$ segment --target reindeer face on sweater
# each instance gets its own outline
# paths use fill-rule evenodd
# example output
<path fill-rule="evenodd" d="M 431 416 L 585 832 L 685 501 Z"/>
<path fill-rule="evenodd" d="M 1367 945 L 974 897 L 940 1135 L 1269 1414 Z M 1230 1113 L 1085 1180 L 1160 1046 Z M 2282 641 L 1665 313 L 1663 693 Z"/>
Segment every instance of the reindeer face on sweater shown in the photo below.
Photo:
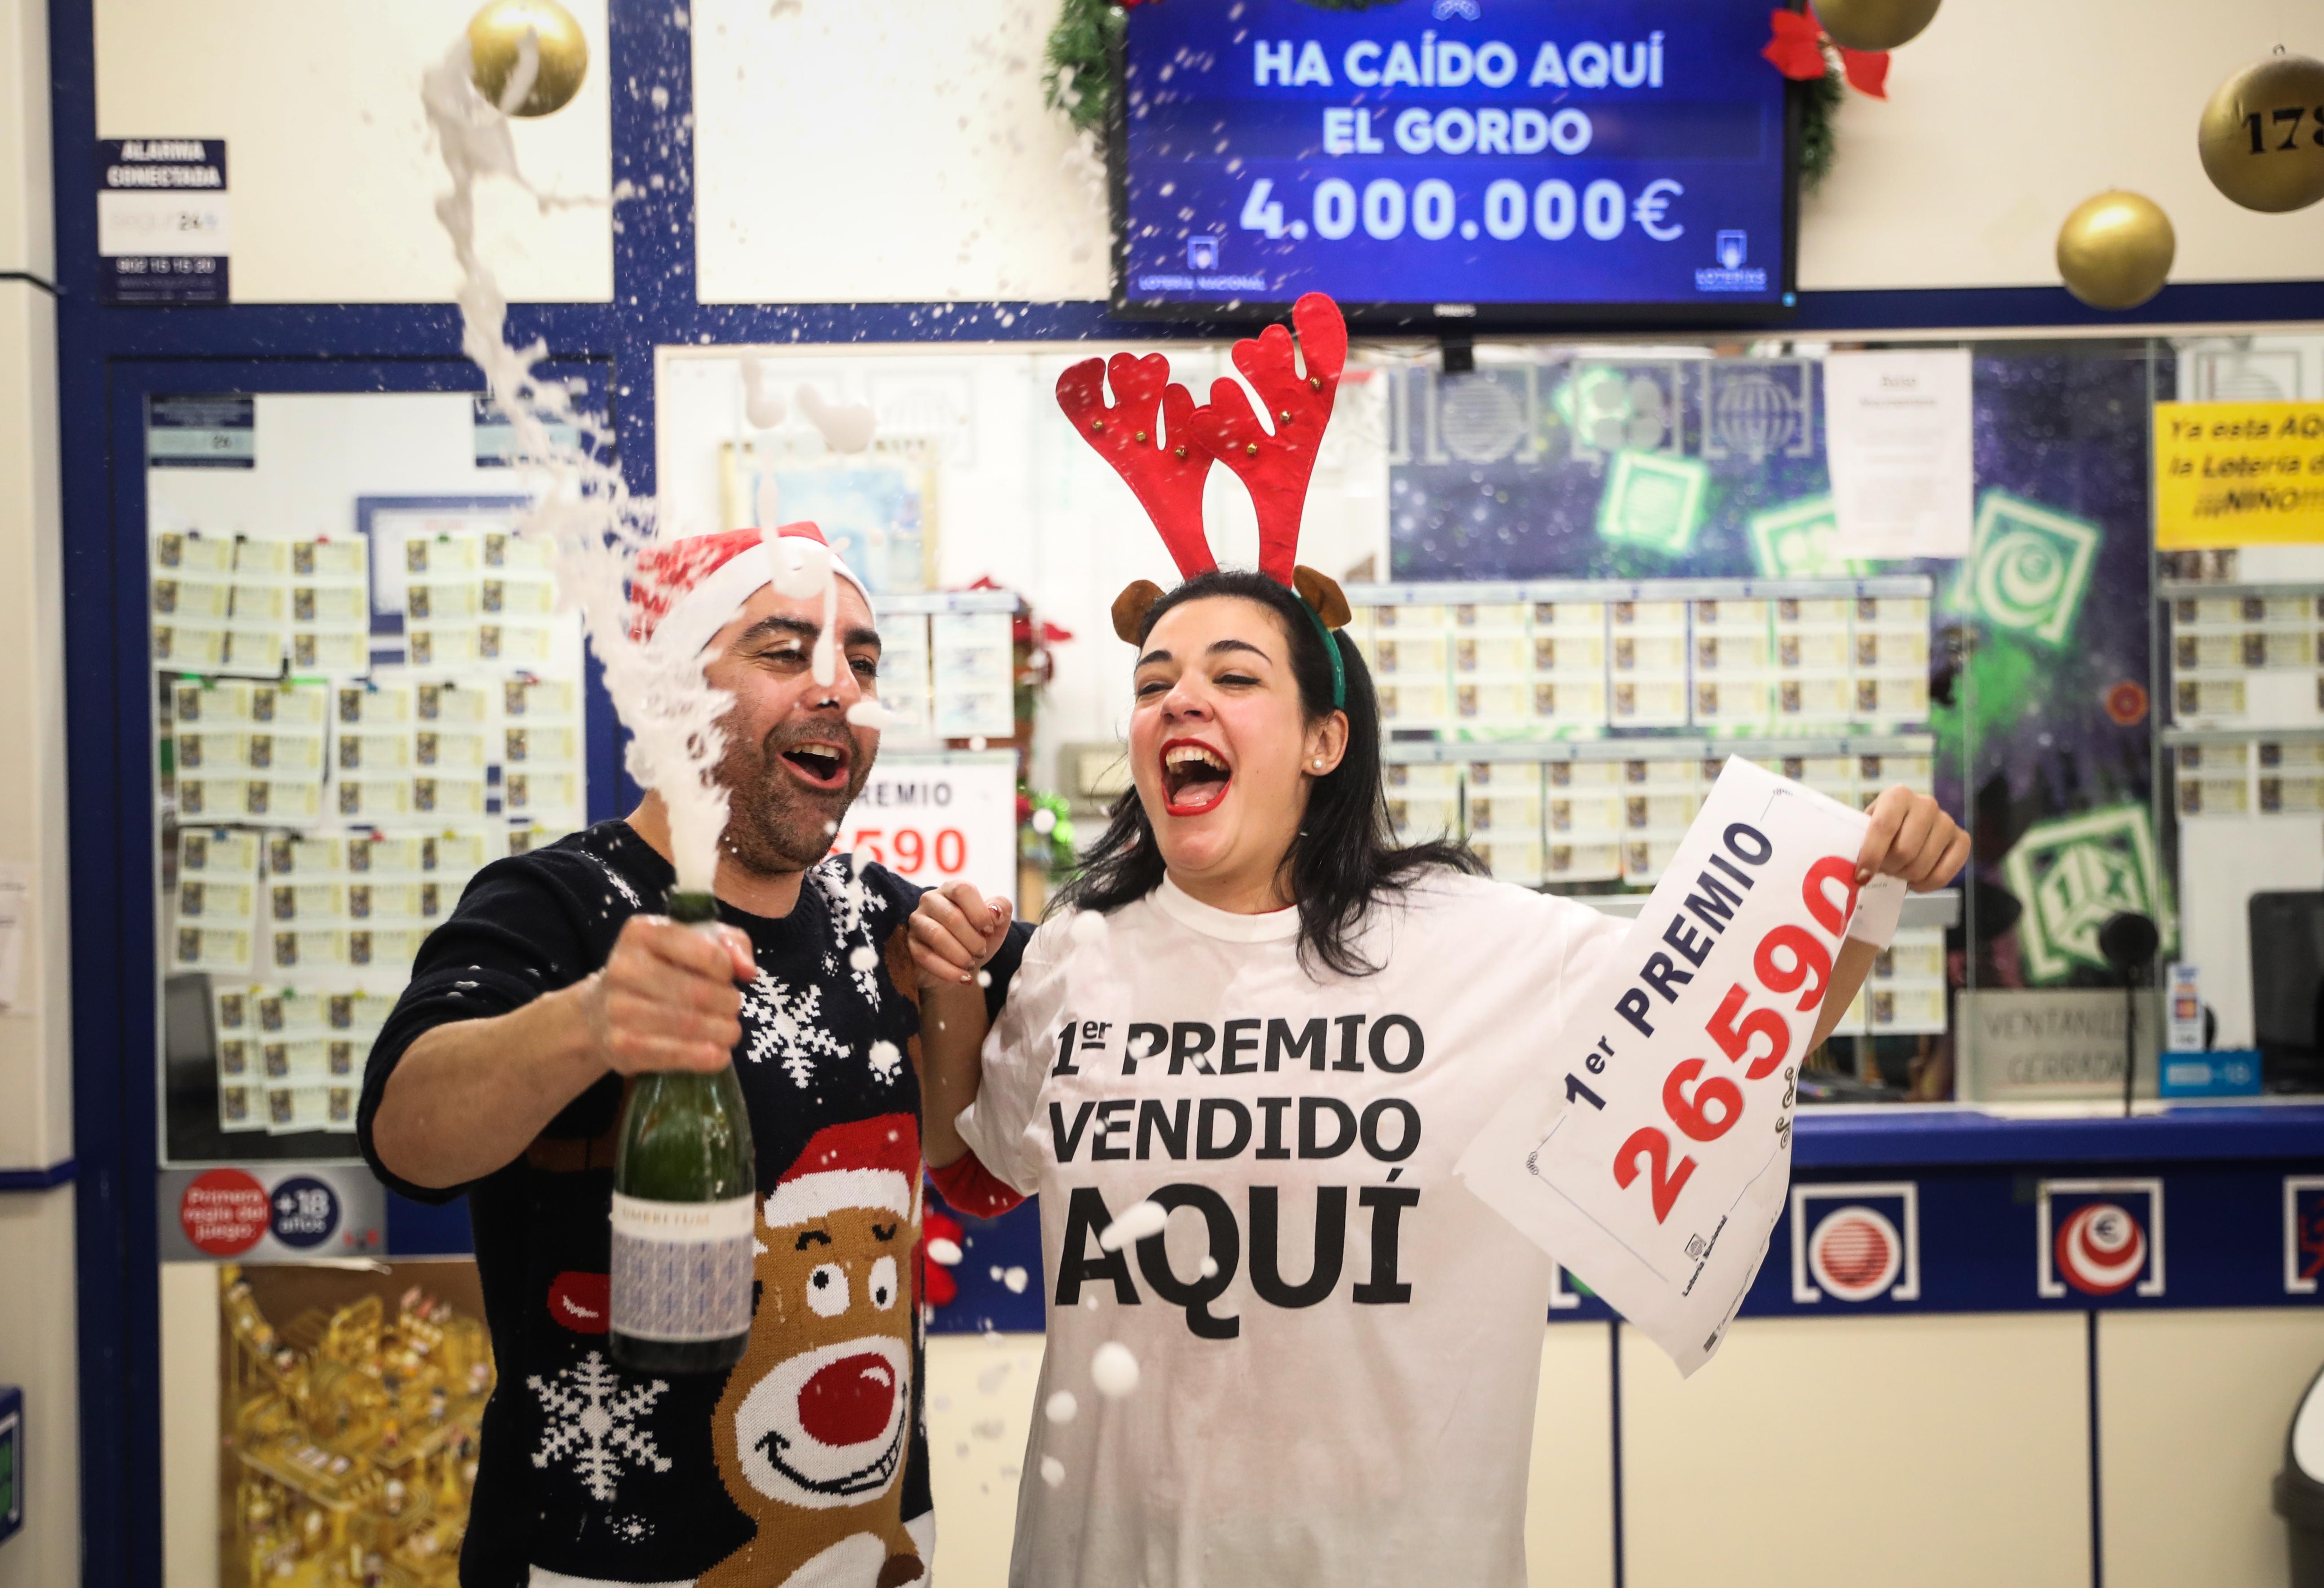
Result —
<path fill-rule="evenodd" d="M 780 1197 L 762 1203 L 758 1224 L 757 1306 L 749 1349 L 730 1377 L 717 1413 L 718 1463 L 727 1488 L 742 1510 L 762 1522 L 790 1507 L 820 1510 L 864 1504 L 889 1492 L 900 1473 L 910 1430 L 912 1348 L 910 1260 L 918 1227 L 889 1207 L 839 1207 L 797 1223 L 769 1224 L 766 1207 Z"/>

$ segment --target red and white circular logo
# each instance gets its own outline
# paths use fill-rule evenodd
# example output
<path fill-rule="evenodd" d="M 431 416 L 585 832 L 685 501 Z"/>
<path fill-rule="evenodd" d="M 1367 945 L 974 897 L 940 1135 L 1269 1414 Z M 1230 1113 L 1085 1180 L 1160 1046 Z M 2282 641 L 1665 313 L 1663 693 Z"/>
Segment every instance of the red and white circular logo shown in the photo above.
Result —
<path fill-rule="evenodd" d="M 272 1210 L 266 1188 L 250 1174 L 238 1168 L 224 1168 L 206 1171 L 190 1182 L 180 1197 L 180 1224 L 191 1243 L 206 1255 L 221 1258 L 238 1256 L 253 1248 L 269 1231 Z"/>
<path fill-rule="evenodd" d="M 2092 1203 L 2076 1210 L 2058 1231 L 2055 1240 L 2055 1257 L 2060 1274 L 2073 1287 L 2091 1296 L 2107 1296 L 2121 1292 L 2139 1278 L 2147 1260 L 2147 1239 L 2136 1218 L 2124 1208 L 2112 1203 Z"/>
<path fill-rule="evenodd" d="M 1865 1302 L 1884 1294 L 1896 1279 L 1902 1264 L 1903 1241 L 1893 1222 L 1873 1208 L 1850 1205 L 1834 1211 L 1819 1223 L 1809 1240 L 1808 1261 L 1818 1285 L 1837 1298 L 1849 1302 Z"/>

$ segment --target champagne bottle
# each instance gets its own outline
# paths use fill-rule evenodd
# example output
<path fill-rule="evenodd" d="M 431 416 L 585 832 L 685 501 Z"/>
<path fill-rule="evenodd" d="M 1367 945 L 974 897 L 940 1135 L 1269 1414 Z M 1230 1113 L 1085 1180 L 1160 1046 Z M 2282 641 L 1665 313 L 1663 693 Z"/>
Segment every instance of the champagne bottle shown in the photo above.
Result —
<path fill-rule="evenodd" d="M 715 1073 L 658 1072 L 637 1076 L 625 1099 L 616 1157 L 612 1217 L 610 1350 L 616 1362 L 638 1371 L 681 1372 L 721 1371 L 740 1361 L 749 1336 L 752 1309 L 755 1206 L 753 1144 L 739 1080 L 731 1063 Z M 718 912 L 712 894 L 673 890 L 667 904 L 669 918 L 707 933 L 715 930 Z"/>

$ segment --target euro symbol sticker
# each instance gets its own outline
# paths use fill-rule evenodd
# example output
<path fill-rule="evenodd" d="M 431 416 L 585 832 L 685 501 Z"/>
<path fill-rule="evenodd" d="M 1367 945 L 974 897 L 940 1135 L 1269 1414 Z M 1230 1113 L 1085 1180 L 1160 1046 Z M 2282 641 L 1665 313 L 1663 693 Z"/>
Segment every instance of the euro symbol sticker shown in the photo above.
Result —
<path fill-rule="evenodd" d="M 1673 241 L 1683 234 L 1683 225 L 1665 221 L 1665 212 L 1671 198 L 1683 195 L 1683 186 L 1671 179 L 1657 179 L 1642 190 L 1633 203 L 1633 218 L 1650 237 L 1658 242 Z"/>

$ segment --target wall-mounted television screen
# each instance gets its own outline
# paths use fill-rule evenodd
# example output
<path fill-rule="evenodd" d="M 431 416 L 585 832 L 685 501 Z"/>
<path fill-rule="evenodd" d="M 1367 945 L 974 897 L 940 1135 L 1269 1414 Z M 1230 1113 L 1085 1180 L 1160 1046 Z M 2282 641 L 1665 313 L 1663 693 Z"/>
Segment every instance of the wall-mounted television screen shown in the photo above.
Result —
<path fill-rule="evenodd" d="M 1136 317 L 1231 319 L 1274 317 L 1305 291 L 1331 292 L 1358 322 L 1426 325 L 1600 319 L 1732 321 L 1781 318 L 1793 300 L 1796 124 L 1783 76 L 1760 55 L 1770 33 L 1766 0 L 1401 0 L 1352 11 L 1298 0 L 1147 0 L 1128 11 L 1111 139 L 1117 313 Z"/>

